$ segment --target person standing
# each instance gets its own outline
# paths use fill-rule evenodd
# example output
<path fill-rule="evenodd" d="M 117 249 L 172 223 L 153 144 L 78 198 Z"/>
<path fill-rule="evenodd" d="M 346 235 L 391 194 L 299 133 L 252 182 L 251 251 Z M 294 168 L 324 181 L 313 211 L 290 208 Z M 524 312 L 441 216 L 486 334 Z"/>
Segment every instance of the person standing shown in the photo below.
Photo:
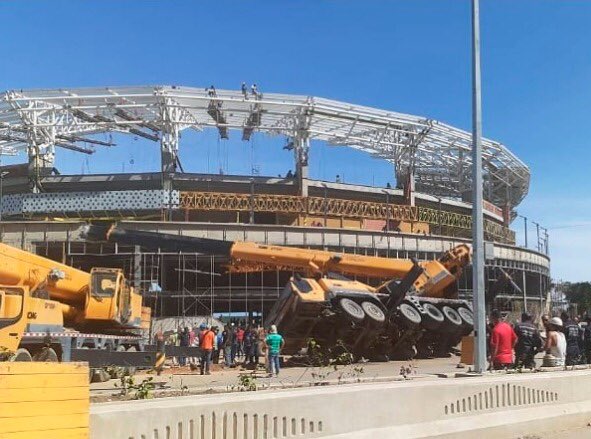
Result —
<path fill-rule="evenodd" d="M 237 357 L 241 357 L 245 355 L 244 344 L 244 340 L 245 330 L 244 330 L 241 325 L 237 330 L 236 334 L 237 344 Z"/>
<path fill-rule="evenodd" d="M 280 354 L 285 342 L 283 338 L 277 331 L 277 327 L 274 325 L 272 325 L 269 332 L 265 340 L 268 355 L 269 359 L 269 370 L 271 375 L 277 376 L 280 371 Z"/>
<path fill-rule="evenodd" d="M 245 357 L 244 361 L 244 365 L 251 365 L 253 362 L 253 349 L 252 349 L 254 341 L 252 335 L 251 327 L 247 326 L 243 336 L 243 349 Z"/>
<path fill-rule="evenodd" d="M 200 375 L 210 375 L 210 368 L 212 357 L 212 351 L 213 353 L 215 335 L 213 331 L 209 329 L 205 323 L 200 324 L 199 343 L 201 352 L 200 371 Z"/>
<path fill-rule="evenodd" d="M 509 324 L 502 320 L 500 312 L 496 309 L 491 312 L 491 322 L 493 326 L 490 339 L 490 356 L 492 365 L 495 370 L 505 369 L 513 366 L 513 349 L 517 341 L 517 337 L 513 329 Z"/>
<path fill-rule="evenodd" d="M 586 359 L 587 364 L 591 364 L 591 314 L 587 314 L 585 318 L 586 324 L 584 331 L 584 351 Z"/>
<path fill-rule="evenodd" d="M 551 354 L 555 359 L 554 366 L 564 366 L 565 362 L 567 347 L 566 338 L 563 331 L 563 321 L 557 317 L 552 317 L 547 324 L 547 333 L 546 342 L 544 348 L 547 354 Z"/>
<path fill-rule="evenodd" d="M 189 347 L 189 328 L 185 327 L 180 334 L 180 347 Z M 186 361 L 187 359 L 186 355 L 180 355 L 179 358 L 179 364 L 181 367 L 186 365 Z M 180 327 L 179 330 L 180 332 Z"/>
<path fill-rule="evenodd" d="M 230 328 L 227 324 L 222 334 L 222 345 L 224 357 L 225 365 L 227 367 L 232 367 L 232 359 L 231 355 L 232 345 L 232 333 Z"/>
<path fill-rule="evenodd" d="M 521 323 L 516 324 L 514 330 L 517 337 L 517 344 L 515 345 L 516 367 L 536 368 L 534 359 L 535 355 L 542 347 L 542 340 L 539 332 L 533 323 L 533 319 L 531 315 L 525 312 L 522 315 Z"/>
<path fill-rule="evenodd" d="M 236 358 L 238 351 L 238 344 L 237 329 L 234 324 L 235 323 L 231 323 L 230 329 L 231 343 L 231 364 L 233 365 L 235 364 Z"/>
<path fill-rule="evenodd" d="M 563 312 L 561 315 L 561 319 L 563 323 L 563 330 L 566 340 L 567 347 L 565 365 L 570 366 L 580 364 L 581 348 L 583 340 L 583 332 L 580 327 L 575 321 L 571 319 L 567 312 Z"/>

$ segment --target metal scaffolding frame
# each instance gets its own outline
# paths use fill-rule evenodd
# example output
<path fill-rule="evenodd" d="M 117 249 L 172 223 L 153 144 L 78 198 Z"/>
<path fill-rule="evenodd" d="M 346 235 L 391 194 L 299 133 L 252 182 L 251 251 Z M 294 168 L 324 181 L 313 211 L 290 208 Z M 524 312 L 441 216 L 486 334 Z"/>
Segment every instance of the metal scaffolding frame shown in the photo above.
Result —
<path fill-rule="evenodd" d="M 177 171 L 179 136 L 183 129 L 203 130 L 207 128 L 217 129 L 223 138 L 227 138 L 231 130 L 242 130 L 242 139 L 249 139 L 253 131 L 288 137 L 294 152 L 303 195 L 307 196 L 305 184 L 310 141 L 321 141 L 364 151 L 394 164 L 398 182 L 405 181 L 408 175 L 413 176 L 417 191 L 453 198 L 465 196 L 471 186 L 471 137 L 468 132 L 428 118 L 367 107 L 316 97 L 267 93 L 250 95 L 237 91 L 203 89 L 175 86 L 140 86 L 136 87 L 120 87 L 38 90 L 12 90 L 0 94 L 0 148 L 5 154 L 25 149 L 29 156 L 33 190 L 39 190 L 39 175 L 52 166 L 56 147 L 91 154 L 95 147 L 111 144 L 88 136 L 105 132 L 120 132 L 142 137 L 160 144 L 163 173 L 168 174 Z M 529 168 L 502 144 L 492 140 L 482 139 L 485 198 L 498 206 L 514 207 L 522 201 L 529 189 L 530 173 Z"/>

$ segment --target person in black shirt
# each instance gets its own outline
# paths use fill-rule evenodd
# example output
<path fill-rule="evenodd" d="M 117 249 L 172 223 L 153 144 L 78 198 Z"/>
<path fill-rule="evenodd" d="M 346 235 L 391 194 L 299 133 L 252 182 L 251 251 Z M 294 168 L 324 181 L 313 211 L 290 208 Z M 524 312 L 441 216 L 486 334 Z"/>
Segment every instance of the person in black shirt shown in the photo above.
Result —
<path fill-rule="evenodd" d="M 534 355 L 542 348 L 542 340 L 539 331 L 533 323 L 533 319 L 531 315 L 525 312 L 522 315 L 521 322 L 515 325 L 514 330 L 517 336 L 517 343 L 515 347 L 516 359 L 516 367 L 536 368 L 535 367 Z"/>
<path fill-rule="evenodd" d="M 585 318 L 586 324 L 584 331 L 584 341 L 583 346 L 587 364 L 591 364 L 591 314 L 587 314 Z"/>
<path fill-rule="evenodd" d="M 579 364 L 581 355 L 581 348 L 583 340 L 583 332 L 579 325 L 571 319 L 567 313 L 563 312 L 560 317 L 563 321 L 563 331 L 565 335 L 567 346 L 565 366 L 569 366 Z"/>

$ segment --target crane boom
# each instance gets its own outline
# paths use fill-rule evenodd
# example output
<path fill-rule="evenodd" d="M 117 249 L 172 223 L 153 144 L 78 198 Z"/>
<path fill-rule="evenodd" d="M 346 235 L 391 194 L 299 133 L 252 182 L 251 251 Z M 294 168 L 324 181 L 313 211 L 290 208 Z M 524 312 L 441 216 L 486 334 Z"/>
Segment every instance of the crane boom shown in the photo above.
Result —
<path fill-rule="evenodd" d="M 228 257 L 230 270 L 237 271 L 258 271 L 271 268 L 299 271 L 308 275 L 324 275 L 330 272 L 338 272 L 346 275 L 361 276 L 384 279 L 400 279 L 410 272 L 415 264 L 412 259 L 401 259 L 359 255 L 301 248 L 269 245 L 238 241 L 230 242 L 206 238 L 179 236 L 168 234 L 125 229 L 114 225 L 110 227 L 90 225 L 82 232 L 89 240 L 107 241 L 137 245 L 155 250 L 176 251 L 188 251 L 220 255 Z M 446 289 L 459 278 L 462 268 L 470 262 L 470 250 L 467 245 L 459 245 L 443 254 L 439 259 L 419 262 L 424 271 L 413 284 L 416 292 L 433 297 L 444 297 Z"/>
<path fill-rule="evenodd" d="M 84 306 L 90 281 L 90 274 L 85 272 L 40 256 L 0 243 L 0 284 L 14 286 L 27 286 L 32 292 L 40 287 L 49 293 L 51 299 L 57 300 L 71 305 Z"/>

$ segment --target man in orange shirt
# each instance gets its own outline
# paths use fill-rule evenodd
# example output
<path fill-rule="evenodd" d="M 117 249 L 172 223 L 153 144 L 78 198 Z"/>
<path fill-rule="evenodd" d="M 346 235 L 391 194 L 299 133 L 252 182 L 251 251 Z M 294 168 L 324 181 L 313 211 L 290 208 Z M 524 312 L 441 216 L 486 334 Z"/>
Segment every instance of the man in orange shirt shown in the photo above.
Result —
<path fill-rule="evenodd" d="M 201 352 L 200 371 L 201 375 L 211 375 L 210 368 L 212 357 L 212 353 L 214 345 L 214 339 L 215 335 L 214 332 L 209 329 L 205 323 L 200 324 L 199 345 Z"/>

